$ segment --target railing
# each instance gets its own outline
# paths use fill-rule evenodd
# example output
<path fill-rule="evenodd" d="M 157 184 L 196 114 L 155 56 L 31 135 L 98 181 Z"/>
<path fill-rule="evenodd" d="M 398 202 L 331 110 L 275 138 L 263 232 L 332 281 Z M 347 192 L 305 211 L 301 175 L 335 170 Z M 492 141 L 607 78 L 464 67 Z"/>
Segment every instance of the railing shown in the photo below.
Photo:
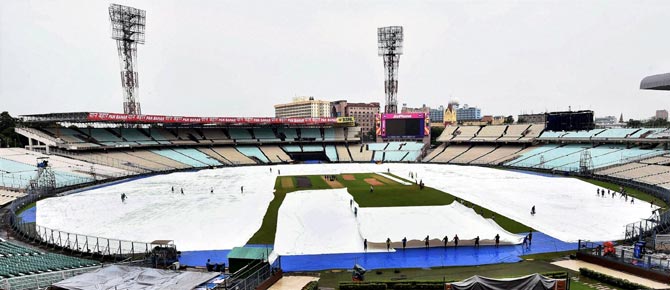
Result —
<path fill-rule="evenodd" d="M 92 271 L 101 267 L 99 265 L 94 267 L 90 267 L 67 270 L 55 272 L 51 272 L 20 277 L 8 278 L 0 280 L 0 289 L 11 290 L 45 289 L 55 283 L 70 278 L 74 276 Z"/>
<path fill-rule="evenodd" d="M 213 289 L 223 289 L 246 290 L 255 290 L 257 286 L 261 284 L 274 275 L 277 269 L 267 262 L 259 261 L 259 262 L 250 264 L 232 274 L 225 282 Z"/>
<path fill-rule="evenodd" d="M 602 259 L 606 259 L 611 262 L 632 266 L 663 273 L 665 276 L 670 270 L 670 261 L 663 256 L 658 256 L 647 254 L 648 255 L 643 254 L 640 258 L 635 258 L 634 251 L 631 246 L 618 247 L 613 254 L 605 254 L 604 248 L 599 244 L 586 241 L 579 241 L 579 253 L 597 257 Z"/>
<path fill-rule="evenodd" d="M 21 176 L 17 176 L 12 174 L 0 173 L 0 188 L 5 188 L 16 191 L 24 191 L 35 190 L 31 185 L 37 180 L 34 178 L 28 179 Z M 69 177 L 65 182 L 56 172 L 56 186 L 59 188 L 68 188 L 84 184 L 89 184 L 95 182 L 94 178 L 78 177 Z M 116 178 L 125 177 L 125 175 L 120 175 L 116 176 L 108 176 L 108 178 Z M 37 168 L 36 173 L 37 175 Z"/>
<path fill-rule="evenodd" d="M 662 212 L 655 212 L 650 218 L 646 219 L 626 225 L 625 234 L 625 240 L 629 240 L 632 241 L 640 239 L 640 237 L 643 237 L 660 233 L 666 233 L 670 228 L 670 210 Z"/>
<path fill-rule="evenodd" d="M 110 259 L 117 261 L 129 259 L 132 260 L 143 260 L 148 258 L 155 247 L 161 246 L 145 242 L 130 241 L 98 237 L 66 232 L 41 226 L 31 222 L 24 222 L 22 218 L 17 215 L 17 211 L 27 205 L 37 201 L 42 198 L 50 196 L 45 194 L 30 194 L 13 201 L 8 208 L 8 223 L 18 236 L 27 241 L 39 244 L 52 249 L 83 257 L 106 259 Z"/>

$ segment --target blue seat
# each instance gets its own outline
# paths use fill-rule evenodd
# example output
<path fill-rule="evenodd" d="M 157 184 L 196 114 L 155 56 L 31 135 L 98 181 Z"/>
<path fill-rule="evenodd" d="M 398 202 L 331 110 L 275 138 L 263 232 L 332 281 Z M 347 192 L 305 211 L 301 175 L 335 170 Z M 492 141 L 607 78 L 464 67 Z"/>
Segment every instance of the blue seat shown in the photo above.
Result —
<path fill-rule="evenodd" d="M 254 157 L 261 161 L 262 162 L 266 163 L 270 163 L 269 159 L 265 156 L 263 152 L 257 147 L 253 146 L 236 146 L 237 150 L 243 154 L 249 157 Z"/>

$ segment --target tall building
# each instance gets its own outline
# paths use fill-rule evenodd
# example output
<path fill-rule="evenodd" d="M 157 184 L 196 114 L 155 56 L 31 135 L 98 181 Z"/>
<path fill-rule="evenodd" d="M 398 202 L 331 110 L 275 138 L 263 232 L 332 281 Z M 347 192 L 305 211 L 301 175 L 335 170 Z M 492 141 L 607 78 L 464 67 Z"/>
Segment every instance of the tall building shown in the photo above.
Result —
<path fill-rule="evenodd" d="M 375 130 L 375 116 L 380 113 L 380 103 L 376 102 L 368 103 L 349 103 L 345 100 L 339 100 L 331 103 L 331 116 L 336 117 L 354 117 L 355 121 L 361 129 L 364 134 Z"/>
<path fill-rule="evenodd" d="M 280 118 L 306 118 L 329 117 L 331 116 L 331 106 L 329 101 L 317 100 L 312 97 L 295 97 L 291 103 L 279 104 L 275 105 L 275 117 Z"/>
<path fill-rule="evenodd" d="M 444 106 L 440 105 L 437 109 L 431 109 L 429 110 L 429 114 L 431 122 L 439 123 L 443 123 L 444 121 L 444 116 L 445 110 Z"/>
<path fill-rule="evenodd" d="M 360 126 L 363 133 L 367 133 L 375 130 L 375 116 L 380 113 L 380 105 L 377 101 L 372 103 L 348 103 L 345 110 L 346 114 L 345 115 L 349 117 L 354 117 L 355 122 Z"/>
<path fill-rule="evenodd" d="M 481 113 L 481 109 L 476 107 L 470 107 L 466 104 L 461 108 L 456 109 L 457 119 L 459 122 L 464 121 L 479 120 L 482 118 Z"/>
<path fill-rule="evenodd" d="M 664 109 L 662 110 L 657 110 L 655 115 L 656 119 L 659 119 L 668 120 L 668 111 Z"/>

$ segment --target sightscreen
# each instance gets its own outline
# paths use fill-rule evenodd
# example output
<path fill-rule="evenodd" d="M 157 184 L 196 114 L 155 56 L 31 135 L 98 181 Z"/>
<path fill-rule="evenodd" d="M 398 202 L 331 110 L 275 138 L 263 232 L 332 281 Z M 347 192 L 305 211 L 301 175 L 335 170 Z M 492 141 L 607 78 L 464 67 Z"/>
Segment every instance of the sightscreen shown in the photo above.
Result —
<path fill-rule="evenodd" d="M 386 136 L 422 136 L 423 130 L 423 125 L 422 123 L 423 119 L 386 119 Z"/>

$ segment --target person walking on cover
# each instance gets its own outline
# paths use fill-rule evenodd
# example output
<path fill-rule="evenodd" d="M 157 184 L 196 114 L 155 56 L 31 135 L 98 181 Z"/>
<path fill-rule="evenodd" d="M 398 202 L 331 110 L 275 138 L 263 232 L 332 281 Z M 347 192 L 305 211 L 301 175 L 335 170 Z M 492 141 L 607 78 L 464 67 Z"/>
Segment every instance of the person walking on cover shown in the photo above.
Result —
<path fill-rule="evenodd" d="M 425 241 L 425 247 L 428 248 L 429 246 L 429 235 L 427 235 L 424 241 Z"/>
<path fill-rule="evenodd" d="M 125 201 L 127 197 L 125 193 L 122 193 L 121 196 L 122 203 L 125 203 Z"/>
<path fill-rule="evenodd" d="M 402 240 L 403 251 L 406 247 L 407 239 L 405 236 Z"/>
<path fill-rule="evenodd" d="M 535 205 L 533 205 L 531 209 L 531 215 L 533 215 L 534 216 L 536 212 L 535 209 Z"/>
<path fill-rule="evenodd" d="M 455 248 L 458 247 L 459 239 L 458 235 L 456 234 L 453 239 L 455 247 Z"/>
<path fill-rule="evenodd" d="M 241 191 L 242 195 L 244 192 L 244 188 L 245 187 L 241 186 Z"/>
<path fill-rule="evenodd" d="M 480 240 L 479 236 L 476 236 L 475 241 L 475 248 L 477 248 L 478 249 L 480 245 Z"/>
<path fill-rule="evenodd" d="M 387 251 L 390 251 L 390 247 L 391 243 L 390 237 L 389 239 L 388 237 L 386 241 Z"/>
<path fill-rule="evenodd" d="M 171 187 L 171 192 L 174 193 L 174 186 Z"/>
<path fill-rule="evenodd" d="M 448 242 L 448 236 L 445 235 L 442 241 L 443 241 L 444 246 L 446 249 Z"/>
<path fill-rule="evenodd" d="M 495 247 L 498 248 L 499 246 L 500 238 L 499 234 L 496 234 L 495 239 Z"/>
<path fill-rule="evenodd" d="M 180 188 L 181 194 L 184 195 L 184 192 L 183 188 Z"/>
<path fill-rule="evenodd" d="M 364 251 L 367 252 L 367 239 L 364 239 Z"/>

